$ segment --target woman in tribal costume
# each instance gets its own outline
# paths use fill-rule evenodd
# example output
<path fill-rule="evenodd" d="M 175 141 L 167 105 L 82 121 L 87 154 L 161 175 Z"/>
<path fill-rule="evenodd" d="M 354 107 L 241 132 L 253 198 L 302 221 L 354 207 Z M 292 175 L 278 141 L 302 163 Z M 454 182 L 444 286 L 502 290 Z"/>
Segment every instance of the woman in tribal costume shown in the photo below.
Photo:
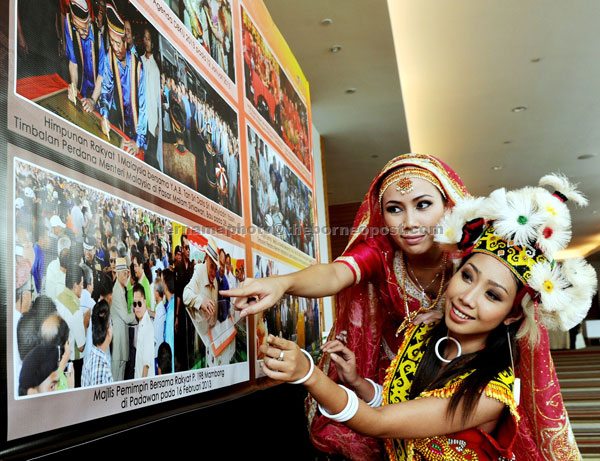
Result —
<path fill-rule="evenodd" d="M 396 334 L 400 324 L 408 325 L 418 312 L 439 310 L 442 305 L 442 292 L 454 269 L 451 259 L 433 240 L 436 227 L 446 210 L 468 194 L 458 175 L 447 165 L 430 155 L 406 154 L 391 160 L 374 179 L 358 211 L 349 243 L 343 255 L 330 264 L 317 264 L 297 273 L 266 279 L 248 279 L 238 290 L 231 290 L 226 294 L 237 297 L 236 307 L 248 313 L 260 312 L 276 303 L 284 293 L 308 297 L 319 297 L 337 294 L 335 323 L 328 339 L 341 339 L 356 355 L 356 362 L 360 375 L 382 384 L 388 366 L 400 344 L 402 336 Z M 384 447 L 379 440 L 362 436 L 315 413 L 316 405 L 309 398 L 307 406 L 312 441 L 319 450 L 367 460 L 382 459 Z M 319 365 L 333 380 L 338 381 L 337 370 L 331 366 L 329 356 L 325 356 Z M 247 302 L 248 297 L 257 296 L 258 302 Z"/>
<path fill-rule="evenodd" d="M 570 239 L 570 215 L 565 203 L 569 199 L 580 205 L 588 204 L 585 199 L 563 176 L 547 175 L 539 183 L 555 188 L 554 194 L 540 187 L 529 187 L 509 192 L 499 189 L 486 198 L 468 198 L 459 202 L 441 222 L 444 232 L 436 236 L 437 242 L 455 244 L 465 255 L 459 270 L 451 279 L 446 292 L 444 315 L 441 321 L 409 326 L 397 355 L 387 371 L 383 387 L 357 375 L 353 353 L 340 342 L 325 347 L 335 362 L 341 380 L 357 392 L 335 383 L 308 361 L 295 343 L 270 336 L 262 351 L 266 356 L 262 368 L 270 378 L 304 384 L 317 401 L 322 415 L 364 434 L 384 438 L 389 460 L 470 460 L 577 460 L 581 458 L 575 443 L 550 356 L 546 328 L 567 330 L 585 319 L 598 284 L 595 270 L 581 258 L 556 262 L 554 253 L 566 247 Z"/>

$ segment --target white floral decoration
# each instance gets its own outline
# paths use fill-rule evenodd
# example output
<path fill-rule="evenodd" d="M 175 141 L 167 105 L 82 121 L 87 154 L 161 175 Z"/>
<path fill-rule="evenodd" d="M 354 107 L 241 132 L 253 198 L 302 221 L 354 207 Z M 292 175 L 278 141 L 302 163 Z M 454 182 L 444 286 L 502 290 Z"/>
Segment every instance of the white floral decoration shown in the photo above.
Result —
<path fill-rule="evenodd" d="M 566 227 L 570 227 L 570 213 L 567 205 L 555 195 L 542 188 L 536 188 L 536 200 L 538 204 L 539 211 L 550 219 L 560 219 L 564 221 Z"/>
<path fill-rule="evenodd" d="M 440 222 L 443 232 L 435 235 L 435 240 L 440 243 L 447 243 L 451 244 L 458 243 L 462 237 L 464 225 L 468 222 L 479 217 L 481 206 L 485 199 L 484 197 L 475 197 L 469 196 L 458 201 L 451 211 L 447 212 Z"/>
<path fill-rule="evenodd" d="M 563 277 L 560 269 L 560 265 L 555 264 L 553 268 L 549 262 L 541 262 L 533 265 L 531 269 L 531 276 L 527 284 L 541 295 L 541 304 L 540 309 L 546 312 L 554 312 L 565 308 L 565 306 L 569 306 L 570 297 L 566 290 L 571 284 Z"/>
<path fill-rule="evenodd" d="M 536 237 L 538 227 L 544 223 L 544 215 L 539 212 L 535 198 L 535 194 L 533 190 L 522 189 L 518 191 L 512 191 L 506 194 L 506 206 L 497 210 L 498 217 L 494 225 L 497 235 L 508 240 L 513 240 L 516 244 L 521 246 L 530 244 Z"/>
<path fill-rule="evenodd" d="M 508 206 L 506 196 L 506 191 L 504 188 L 500 188 L 493 191 L 489 196 L 485 198 L 481 205 L 480 215 L 489 222 L 498 218 L 498 211 L 504 209 Z"/>
<path fill-rule="evenodd" d="M 548 258 L 553 259 L 555 253 L 560 250 L 566 248 L 571 239 L 572 233 L 570 227 L 564 223 L 564 217 L 552 216 L 542 225 L 538 227 L 536 239 L 537 239 L 537 245 L 540 249 Z"/>
<path fill-rule="evenodd" d="M 592 298 L 596 292 L 598 284 L 597 275 L 595 269 L 581 257 L 567 259 L 561 263 L 561 268 L 563 276 L 571 286 L 567 288 L 573 298 L 578 300 L 577 303 L 585 304 L 586 311 L 590 307 Z"/>

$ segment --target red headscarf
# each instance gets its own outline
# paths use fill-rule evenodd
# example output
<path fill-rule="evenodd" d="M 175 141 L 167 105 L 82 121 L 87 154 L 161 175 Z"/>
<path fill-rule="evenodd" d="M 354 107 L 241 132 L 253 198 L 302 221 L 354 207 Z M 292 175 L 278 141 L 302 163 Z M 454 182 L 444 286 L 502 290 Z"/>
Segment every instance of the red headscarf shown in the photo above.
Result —
<path fill-rule="evenodd" d="M 388 235 L 377 235 L 368 231 L 385 228 L 379 200 L 379 190 L 384 177 L 396 169 L 409 166 L 422 168 L 432 173 L 440 183 L 450 206 L 454 206 L 456 201 L 469 194 L 459 176 L 447 165 L 433 156 L 412 153 L 399 156 L 391 160 L 373 180 L 355 218 L 353 231 L 344 254 L 363 243 L 383 254 L 385 280 L 371 281 L 365 279 L 339 293 L 336 302 L 336 320 L 328 339 L 341 339 L 355 354 L 359 375 L 381 383 L 390 362 L 390 355 L 394 356 L 402 340 L 394 334 L 405 317 L 405 293 L 399 276 L 394 269 L 395 259 L 400 252 Z M 317 414 L 315 401 L 309 396 L 306 407 L 313 444 L 320 450 L 333 453 L 341 453 L 353 459 L 375 460 L 383 457 L 384 450 L 380 440 L 359 435 L 342 425 Z M 329 356 L 324 356 L 319 363 L 320 368 L 332 379 L 339 382 L 335 366 L 331 365 Z M 409 296 L 406 299 L 409 311 L 414 312 L 420 308 L 420 301 Z M 382 258 L 378 257 L 373 263 L 379 265 Z"/>

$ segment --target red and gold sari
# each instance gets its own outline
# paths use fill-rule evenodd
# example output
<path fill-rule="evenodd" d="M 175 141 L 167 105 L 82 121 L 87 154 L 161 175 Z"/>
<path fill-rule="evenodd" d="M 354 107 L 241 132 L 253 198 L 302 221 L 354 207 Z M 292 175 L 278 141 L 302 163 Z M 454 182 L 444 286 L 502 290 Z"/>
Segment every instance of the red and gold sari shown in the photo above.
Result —
<path fill-rule="evenodd" d="M 389 235 L 382 235 L 381 230 L 385 228 L 379 201 L 379 190 L 383 177 L 399 167 L 410 166 L 422 168 L 432 173 L 439 181 L 451 206 L 468 193 L 460 178 L 449 166 L 432 156 L 420 154 L 406 154 L 391 160 L 374 179 L 358 211 L 350 239 L 344 254 L 335 262 L 347 264 L 355 275 L 355 284 L 339 293 L 336 304 L 336 320 L 328 339 L 340 339 L 355 353 L 359 375 L 382 383 L 388 366 L 396 353 L 403 337 L 396 337 L 396 331 L 406 317 L 407 312 L 416 312 L 421 308 L 420 292 L 408 277 L 405 284 L 401 277 L 403 261 L 402 253 L 395 245 Z M 331 421 L 316 412 L 316 403 L 309 397 L 306 403 L 311 439 L 318 449 L 330 453 L 340 453 L 351 459 L 377 460 L 383 457 L 384 449 L 381 441 L 360 435 L 340 424 Z M 331 365 L 329 356 L 325 356 L 318 365 L 335 381 L 339 382 L 335 366 Z"/>
<path fill-rule="evenodd" d="M 389 162 L 373 181 L 357 214 L 352 235 L 344 253 L 337 261 L 348 265 L 354 273 L 356 283 L 338 294 L 336 320 L 328 339 L 341 339 L 355 353 L 359 375 L 383 384 L 386 369 L 398 350 L 404 337 L 396 337 L 396 331 L 408 313 L 420 310 L 420 292 L 407 276 L 405 286 L 401 276 L 403 260 L 401 251 L 394 245 L 390 237 L 375 231 L 384 227 L 378 193 L 382 178 L 394 169 L 404 166 L 416 166 L 427 170 L 434 174 L 442 186 L 451 206 L 468 193 L 458 175 L 448 166 L 430 155 L 408 154 L 397 157 Z M 520 417 L 517 436 L 511 447 L 516 460 L 535 461 L 562 461 L 579 460 L 580 456 L 562 398 L 549 347 L 547 330 L 540 324 L 540 342 L 534 347 L 525 339 L 519 341 L 520 361 L 515 370 L 521 381 L 521 401 L 517 411 Z M 320 450 L 331 453 L 339 453 L 353 460 L 377 460 L 386 457 L 382 441 L 355 433 L 343 425 L 330 420 L 317 413 L 315 401 L 310 397 L 305 401 L 312 443 Z M 318 365 L 335 381 L 339 381 L 335 367 L 331 364 L 329 356 L 324 356 Z"/>

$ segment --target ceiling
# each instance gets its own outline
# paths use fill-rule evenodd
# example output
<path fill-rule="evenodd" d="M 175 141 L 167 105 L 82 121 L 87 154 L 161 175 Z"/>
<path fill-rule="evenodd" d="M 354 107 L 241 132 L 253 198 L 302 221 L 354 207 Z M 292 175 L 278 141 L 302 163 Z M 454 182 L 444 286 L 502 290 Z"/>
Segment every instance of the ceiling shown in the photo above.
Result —
<path fill-rule="evenodd" d="M 372 179 L 388 159 L 408 151 L 434 154 L 454 167 L 474 195 L 487 194 L 496 187 L 514 188 L 536 183 L 542 175 L 556 170 L 567 174 L 591 200 L 589 208 L 573 211 L 574 235 L 571 247 L 584 256 L 600 249 L 600 105 L 600 3 L 595 0 L 568 2 L 557 0 L 471 0 L 433 1 L 388 0 L 362 0 L 263 0 L 299 62 L 310 84 L 313 123 L 322 137 L 330 205 L 361 201 Z M 342 47 L 338 54 L 329 51 L 335 44 Z M 517 105 L 527 107 L 523 112 L 512 112 Z M 328 26 L 321 23 L 326 17 L 333 21 Z M 355 87 L 356 93 L 345 92 Z"/>

